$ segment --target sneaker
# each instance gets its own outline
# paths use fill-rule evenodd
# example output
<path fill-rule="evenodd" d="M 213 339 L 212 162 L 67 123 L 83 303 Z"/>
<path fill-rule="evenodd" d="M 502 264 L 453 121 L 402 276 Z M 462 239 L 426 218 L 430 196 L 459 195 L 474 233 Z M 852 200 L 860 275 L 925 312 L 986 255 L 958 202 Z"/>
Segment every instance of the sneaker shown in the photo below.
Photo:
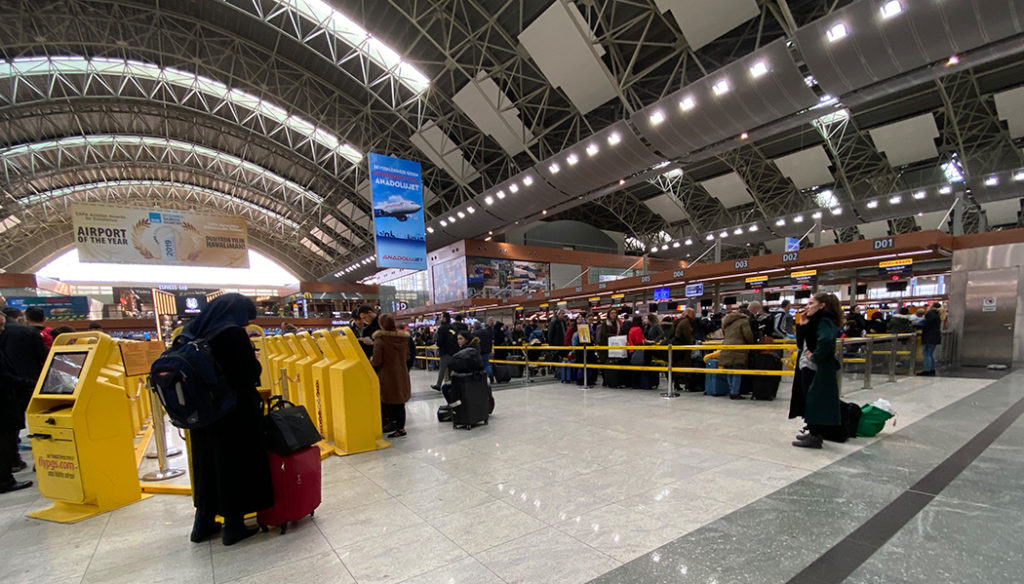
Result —
<path fill-rule="evenodd" d="M 399 429 L 392 432 L 387 435 L 388 438 L 398 438 L 407 436 L 407 431 L 403 429 Z"/>
<path fill-rule="evenodd" d="M 437 385 L 431 385 L 430 388 L 436 391 L 440 391 L 440 387 Z"/>
<path fill-rule="evenodd" d="M 398 429 L 396 424 L 392 423 L 390 423 L 384 426 L 383 425 L 382 432 L 383 434 L 387 434 L 395 431 Z"/>

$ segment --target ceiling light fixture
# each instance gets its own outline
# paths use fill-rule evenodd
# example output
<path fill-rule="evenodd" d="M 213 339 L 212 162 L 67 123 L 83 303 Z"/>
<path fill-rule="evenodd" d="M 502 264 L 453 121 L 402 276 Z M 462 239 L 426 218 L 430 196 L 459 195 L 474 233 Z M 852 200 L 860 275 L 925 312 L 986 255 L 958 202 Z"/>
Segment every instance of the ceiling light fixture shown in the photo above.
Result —
<path fill-rule="evenodd" d="M 883 19 L 887 19 L 902 13 L 903 9 L 902 4 L 897 0 L 891 0 L 882 5 L 881 12 Z"/>
<path fill-rule="evenodd" d="M 446 227 L 448 224 L 445 220 L 441 220 L 440 223 L 440 224 L 442 227 Z"/>
<path fill-rule="evenodd" d="M 503 190 L 499 190 L 496 194 L 497 198 L 500 199 L 504 199 L 506 196 L 505 192 Z"/>
<path fill-rule="evenodd" d="M 716 96 L 720 96 L 728 93 L 731 88 L 728 79 L 721 79 L 713 85 L 713 91 Z"/>
<path fill-rule="evenodd" d="M 519 191 L 519 187 L 515 183 L 511 183 L 508 187 L 509 191 L 514 194 L 518 192 Z"/>
<path fill-rule="evenodd" d="M 522 181 L 525 186 L 530 186 L 533 184 L 533 180 L 531 176 L 525 176 Z"/>
<path fill-rule="evenodd" d="M 829 42 L 835 42 L 844 38 L 848 35 L 848 28 L 844 23 L 840 22 L 828 29 L 827 36 Z"/>
<path fill-rule="evenodd" d="M 569 155 L 566 158 L 567 163 L 571 166 L 577 164 L 579 160 L 578 156 L 573 153 Z"/>
<path fill-rule="evenodd" d="M 599 151 L 599 148 L 596 143 L 592 143 L 587 146 L 586 151 L 588 155 L 588 156 L 592 156 L 596 155 Z"/>
<path fill-rule="evenodd" d="M 691 95 L 685 97 L 679 102 L 679 106 L 682 111 L 687 111 L 691 110 L 696 106 L 696 102 L 694 97 Z"/>
<path fill-rule="evenodd" d="M 768 67 L 765 61 L 759 61 L 752 65 L 749 70 L 753 78 L 758 78 L 768 73 Z"/>
<path fill-rule="evenodd" d="M 1013 176 L 1013 180 L 1018 182 L 1023 181 L 1024 181 L 1024 171 L 1017 171 Z"/>
<path fill-rule="evenodd" d="M 471 214 L 475 213 L 475 208 L 471 206 L 470 206 L 466 208 L 467 212 Z"/>
<path fill-rule="evenodd" d="M 675 248 L 679 248 L 681 244 L 680 243 L 679 241 L 676 241 L 672 243 L 672 247 Z"/>
<path fill-rule="evenodd" d="M 560 166 L 556 163 L 551 163 L 549 166 L 549 170 L 551 174 L 557 174 L 560 170 Z"/>
<path fill-rule="evenodd" d="M 821 219 L 822 217 L 822 213 L 819 211 L 812 213 L 812 218 L 815 219 Z"/>
<path fill-rule="evenodd" d="M 951 186 L 947 185 L 948 186 L 944 186 L 939 189 L 939 193 L 943 195 L 947 195 L 951 194 L 953 190 Z"/>
<path fill-rule="evenodd" d="M 902 197 L 899 195 L 895 195 L 889 198 L 889 204 L 894 205 L 898 204 L 902 202 Z"/>
<path fill-rule="evenodd" d="M 733 232 L 734 235 L 741 235 L 743 234 L 743 230 L 742 227 L 737 227 Z"/>
<path fill-rule="evenodd" d="M 619 144 L 621 141 L 621 135 L 617 132 L 612 132 L 607 139 L 608 144 L 612 146 Z"/>
<path fill-rule="evenodd" d="M 999 178 L 995 176 L 990 176 L 983 182 L 987 186 L 997 186 L 999 183 Z"/>
<path fill-rule="evenodd" d="M 724 230 L 719 233 L 719 237 L 722 238 L 727 238 L 729 234 L 728 233 L 728 232 Z"/>
<path fill-rule="evenodd" d="M 433 227 L 428 226 L 426 229 L 427 232 L 430 233 L 434 233 L 434 231 Z"/>
<path fill-rule="evenodd" d="M 748 232 L 757 232 L 759 229 L 758 225 L 755 224 L 748 227 Z"/>
<path fill-rule="evenodd" d="M 870 209 L 874 209 L 878 207 L 879 204 L 877 200 L 871 200 L 873 201 L 869 201 L 866 205 L 866 207 Z"/>
<path fill-rule="evenodd" d="M 650 115 L 649 120 L 652 125 L 657 125 L 661 123 L 665 120 L 665 115 L 661 110 L 657 110 Z"/>
<path fill-rule="evenodd" d="M 466 215 L 462 211 L 458 211 L 457 214 L 458 218 L 463 219 L 464 219 Z"/>
<path fill-rule="evenodd" d="M 484 200 L 487 205 L 491 205 L 494 203 L 494 199 L 491 195 L 487 195 Z"/>
<path fill-rule="evenodd" d="M 793 222 L 796 223 L 802 223 L 804 219 L 802 215 L 798 215 L 793 218 Z"/>
<path fill-rule="evenodd" d="M 709 241 L 713 241 L 714 239 L 714 235 L 710 233 L 706 236 L 706 240 Z"/>
<path fill-rule="evenodd" d="M 831 214 L 835 216 L 841 215 L 843 211 L 841 207 L 835 207 L 831 209 L 830 210 Z"/>
<path fill-rule="evenodd" d="M 959 64 L 960 60 L 958 56 L 956 55 L 951 55 L 947 61 L 947 66 L 953 66 Z"/>
<path fill-rule="evenodd" d="M 693 244 L 693 240 L 691 238 L 687 238 L 684 243 L 686 245 L 691 245 Z"/>
<path fill-rule="evenodd" d="M 779 218 L 775 223 L 776 226 L 782 226 L 786 225 L 786 223 L 785 219 Z"/>
<path fill-rule="evenodd" d="M 926 192 L 922 190 L 916 192 L 912 195 L 915 200 L 921 200 L 925 198 L 926 198 Z"/>
<path fill-rule="evenodd" d="M 742 140 L 746 140 L 749 136 L 747 132 L 744 132 L 740 134 L 739 139 Z"/>

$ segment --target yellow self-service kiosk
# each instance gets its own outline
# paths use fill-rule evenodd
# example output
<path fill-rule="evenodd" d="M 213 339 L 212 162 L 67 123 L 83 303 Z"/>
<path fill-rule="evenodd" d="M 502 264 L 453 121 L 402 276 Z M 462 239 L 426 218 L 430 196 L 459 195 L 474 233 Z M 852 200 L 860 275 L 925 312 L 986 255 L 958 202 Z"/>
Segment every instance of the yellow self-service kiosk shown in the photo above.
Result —
<path fill-rule="evenodd" d="M 133 430 L 129 402 L 123 382 L 110 373 L 116 343 L 104 333 L 86 332 L 60 335 L 55 341 L 27 409 L 27 419 L 40 493 L 54 502 L 52 507 L 31 513 L 30 517 L 66 523 L 72 523 L 138 501 L 143 497 L 138 478 L 133 443 Z"/>
<path fill-rule="evenodd" d="M 327 330 L 317 330 L 311 334 L 323 356 L 321 360 L 313 364 L 313 374 L 314 390 L 320 405 L 319 411 L 321 418 L 316 420 L 319 429 L 327 442 L 335 443 L 331 385 L 331 367 L 342 360 L 342 354 L 333 334 Z"/>
<path fill-rule="evenodd" d="M 332 410 L 333 434 L 338 455 L 346 455 L 389 447 L 390 443 L 383 440 L 379 380 L 353 331 L 348 326 L 330 331 L 341 352 L 342 359 L 330 367 L 330 397 L 328 401 Z"/>
<path fill-rule="evenodd" d="M 275 390 L 277 380 L 271 364 L 270 357 L 272 352 L 267 342 L 267 338 L 263 329 L 257 325 L 250 324 L 245 327 L 256 350 L 257 358 L 261 365 L 262 370 L 261 372 L 259 392 L 261 396 L 265 399 L 271 395 L 277 393 Z"/>

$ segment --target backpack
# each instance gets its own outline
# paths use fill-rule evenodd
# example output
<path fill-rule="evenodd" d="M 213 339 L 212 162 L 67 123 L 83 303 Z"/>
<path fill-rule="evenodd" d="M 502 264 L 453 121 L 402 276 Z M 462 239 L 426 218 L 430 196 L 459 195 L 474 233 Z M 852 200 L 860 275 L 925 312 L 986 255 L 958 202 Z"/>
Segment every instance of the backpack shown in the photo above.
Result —
<path fill-rule="evenodd" d="M 193 429 L 205 427 L 217 421 L 234 408 L 236 401 L 235 393 L 226 382 L 222 369 L 213 357 L 208 341 L 225 329 L 221 329 L 205 338 L 197 338 L 183 331 L 151 366 L 151 377 L 152 388 L 157 394 L 173 425 L 183 429 Z"/>

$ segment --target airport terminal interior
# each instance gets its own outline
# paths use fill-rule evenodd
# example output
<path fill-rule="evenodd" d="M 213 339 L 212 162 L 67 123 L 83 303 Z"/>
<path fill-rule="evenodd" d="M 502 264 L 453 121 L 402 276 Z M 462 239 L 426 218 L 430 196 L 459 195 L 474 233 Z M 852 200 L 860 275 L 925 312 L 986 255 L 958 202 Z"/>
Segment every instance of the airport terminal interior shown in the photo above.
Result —
<path fill-rule="evenodd" d="M 998 0 L 0 0 L 0 306 L 0 582 L 7 584 L 167 583 L 610 584 L 914 584 L 1024 582 L 1024 318 L 1024 2 Z M 227 359 L 224 339 L 233 335 L 242 348 Z"/>

